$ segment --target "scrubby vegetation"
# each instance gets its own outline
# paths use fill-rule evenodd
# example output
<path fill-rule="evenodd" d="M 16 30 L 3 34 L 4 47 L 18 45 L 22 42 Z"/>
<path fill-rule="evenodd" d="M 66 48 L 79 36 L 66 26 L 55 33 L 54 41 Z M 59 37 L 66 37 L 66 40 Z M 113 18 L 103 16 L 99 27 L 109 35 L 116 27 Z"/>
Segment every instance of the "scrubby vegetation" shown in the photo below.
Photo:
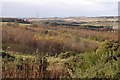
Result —
<path fill-rule="evenodd" d="M 47 26 L 35 23 L 34 23 L 30 25 L 22 26 L 18 24 L 20 23 L 16 23 L 10 24 L 12 23 L 8 23 L 3 25 L 2 32 L 2 36 L 3 36 L 2 40 L 3 46 L 2 44 L 3 51 L 1 52 L 2 54 L 3 59 L 2 61 L 3 65 L 2 70 L 3 72 L 2 77 L 5 78 L 119 78 L 120 73 L 119 69 L 120 51 L 120 44 L 118 38 L 118 33 L 116 32 L 108 32 L 110 31 L 105 32 L 99 31 L 80 29 L 75 27 L 57 26 L 53 25 L 51 26 L 47 25 Z"/>
<path fill-rule="evenodd" d="M 115 75 L 119 75 L 120 71 L 119 70 L 119 62 L 120 56 L 119 52 L 120 48 L 120 45 L 115 43 L 113 44 L 110 42 L 106 42 L 108 43 L 103 43 L 105 44 L 101 45 L 101 47 L 96 50 L 96 53 L 95 51 L 91 51 L 83 53 L 84 54 L 79 54 L 71 59 L 70 61 L 65 63 L 72 71 L 73 69 L 73 73 L 76 77 L 83 78 L 120 78 L 120 77 Z M 115 48 L 116 45 L 116 50 Z"/>

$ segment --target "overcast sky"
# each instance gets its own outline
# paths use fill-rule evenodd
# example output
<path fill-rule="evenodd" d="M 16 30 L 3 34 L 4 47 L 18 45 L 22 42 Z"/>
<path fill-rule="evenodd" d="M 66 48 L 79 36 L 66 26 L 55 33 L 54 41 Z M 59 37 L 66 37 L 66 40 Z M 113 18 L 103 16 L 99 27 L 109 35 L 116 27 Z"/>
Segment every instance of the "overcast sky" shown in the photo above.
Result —
<path fill-rule="evenodd" d="M 120 0 L 3 0 L 1 1 L 2 3 L 2 16 L 5 17 L 35 17 L 39 16 L 40 17 L 62 17 L 79 16 L 109 16 L 116 15 L 117 17 L 118 11 L 118 1 Z"/>

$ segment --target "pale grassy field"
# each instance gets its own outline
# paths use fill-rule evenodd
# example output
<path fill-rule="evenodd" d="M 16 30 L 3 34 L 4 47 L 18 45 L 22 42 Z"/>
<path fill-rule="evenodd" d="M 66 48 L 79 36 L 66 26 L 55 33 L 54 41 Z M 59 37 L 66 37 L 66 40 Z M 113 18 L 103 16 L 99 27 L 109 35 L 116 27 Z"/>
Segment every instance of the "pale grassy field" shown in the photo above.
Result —
<path fill-rule="evenodd" d="M 19 23 L 20 26 L 28 26 L 32 24 L 27 24 Z M 9 22 L 0 22 L 0 24 L 5 25 L 8 23 L 9 23 Z M 12 23 L 14 22 L 10 22 L 11 23 Z"/>

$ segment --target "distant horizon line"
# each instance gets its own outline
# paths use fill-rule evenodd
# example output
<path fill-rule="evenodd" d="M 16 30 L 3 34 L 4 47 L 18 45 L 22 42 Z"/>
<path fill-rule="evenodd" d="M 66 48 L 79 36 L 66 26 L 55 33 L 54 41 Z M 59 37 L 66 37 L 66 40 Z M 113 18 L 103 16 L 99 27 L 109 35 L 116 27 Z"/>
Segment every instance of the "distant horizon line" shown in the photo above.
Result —
<path fill-rule="evenodd" d="M 111 16 L 107 15 L 105 16 L 70 16 L 66 17 L 68 16 L 64 17 L 56 17 L 58 16 L 50 17 L 12 17 L 4 16 L 0 16 L 0 18 L 36 18 L 34 19 L 38 18 L 36 19 L 43 18 L 77 18 L 77 17 L 79 18 L 82 17 L 80 18 L 84 17 L 88 18 L 93 17 L 119 17 L 116 15 L 109 15 Z"/>

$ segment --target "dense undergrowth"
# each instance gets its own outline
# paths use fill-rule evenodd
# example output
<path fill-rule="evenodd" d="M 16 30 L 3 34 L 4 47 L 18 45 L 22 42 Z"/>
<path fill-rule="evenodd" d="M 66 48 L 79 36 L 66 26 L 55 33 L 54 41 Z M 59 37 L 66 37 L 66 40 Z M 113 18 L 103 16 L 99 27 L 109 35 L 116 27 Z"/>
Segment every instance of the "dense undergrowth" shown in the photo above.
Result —
<path fill-rule="evenodd" d="M 3 25 L 2 34 L 3 38 L 2 39 L 3 47 L 2 45 L 3 50 L 2 54 L 3 60 L 2 59 L 3 67 L 2 66 L 3 75 L 2 73 L 3 78 L 119 78 L 120 72 L 119 68 L 120 54 L 120 44 L 118 40 L 118 33 L 116 32 L 106 32 L 87 30 L 82 30 L 82 29 L 58 26 L 50 26 L 44 27 L 46 26 L 41 26 L 33 27 L 33 25 L 29 26 L 22 26 L 16 27 L 7 24 Z"/>
<path fill-rule="evenodd" d="M 120 59 L 120 44 L 116 43 L 107 42 L 105 43 L 99 48 L 95 51 L 86 52 L 82 54 L 79 54 L 71 59 L 70 61 L 65 63 L 73 72 L 73 73 L 76 77 L 83 78 L 112 78 L 110 79 L 114 78 L 118 78 L 119 80 L 120 76 L 119 78 L 120 69 L 119 71 L 120 65 L 119 67 L 120 61 L 119 63 Z"/>

